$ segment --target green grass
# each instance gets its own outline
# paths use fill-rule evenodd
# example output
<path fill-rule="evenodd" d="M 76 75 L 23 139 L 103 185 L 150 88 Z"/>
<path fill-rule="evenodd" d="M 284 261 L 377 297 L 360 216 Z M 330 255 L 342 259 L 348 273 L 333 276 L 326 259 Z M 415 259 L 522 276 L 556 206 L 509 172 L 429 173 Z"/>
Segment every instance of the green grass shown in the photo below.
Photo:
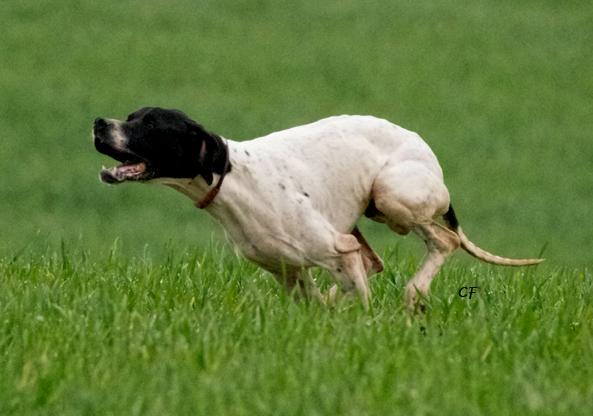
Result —
<path fill-rule="evenodd" d="M 129 1 L 27 0 L 2 2 L 0 14 L 0 414 L 474 414 L 590 414 L 593 407 L 591 227 L 593 48 L 593 3 L 584 1 L 401 1 L 133 0 Z M 294 304 L 265 273 L 231 255 L 218 227 L 183 196 L 155 186 L 105 186 L 97 178 L 101 164 L 110 162 L 95 152 L 90 139 L 91 122 L 96 116 L 120 117 L 145 104 L 180 108 L 217 134 L 240 140 L 336 114 L 374 114 L 421 133 L 440 159 L 461 224 L 472 240 L 492 252 L 519 257 L 535 256 L 545 247 L 546 264 L 536 269 L 504 269 L 482 266 L 462 255 L 455 256 L 434 283 L 429 312 L 408 325 L 402 309 L 402 288 L 421 258 L 420 244 L 363 221 L 361 227 L 373 246 L 385 254 L 387 271 L 373 281 L 373 310 L 369 313 L 347 302 L 328 310 L 314 304 Z M 481 286 L 477 299 L 461 300 L 456 291 L 467 284 Z"/>
<path fill-rule="evenodd" d="M 250 264 L 213 247 L 202 252 L 172 250 L 161 264 L 146 258 L 126 259 L 116 252 L 101 257 L 74 250 L 1 262 L 0 315 L 3 321 L 0 336 L 0 414 L 120 414 L 133 415 L 192 414 L 241 415 L 264 414 L 287 415 L 339 414 L 481 414 L 588 415 L 593 407 L 593 318 L 591 273 L 585 270 L 499 270 L 489 267 L 448 267 L 435 283 L 428 314 L 409 323 L 402 308 L 402 287 L 416 263 L 387 252 L 390 261 L 385 273 L 373 281 L 372 312 L 365 313 L 359 303 L 344 301 L 331 310 L 313 303 L 294 303 L 269 277 Z M 458 288 L 470 285 L 479 286 L 478 295 L 470 300 L 458 297 Z"/>

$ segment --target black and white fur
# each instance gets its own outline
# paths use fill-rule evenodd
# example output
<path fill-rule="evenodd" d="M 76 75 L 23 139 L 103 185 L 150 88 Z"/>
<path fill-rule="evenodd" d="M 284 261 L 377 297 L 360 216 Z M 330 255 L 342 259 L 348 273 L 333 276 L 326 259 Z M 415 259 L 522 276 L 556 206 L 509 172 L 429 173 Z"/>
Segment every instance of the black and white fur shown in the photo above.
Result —
<path fill-rule="evenodd" d="M 180 111 L 157 108 L 143 108 L 129 115 L 126 121 L 96 118 L 93 131 L 96 150 L 123 163 L 118 167 L 102 170 L 101 178 L 104 182 L 145 181 L 157 182 L 173 187 L 198 203 L 209 193 L 215 180 L 226 175 L 219 193 L 206 210 L 221 223 L 241 252 L 248 258 L 274 274 L 288 290 L 325 300 L 336 295 L 336 286 L 327 297 L 320 294 L 308 270 L 315 266 L 327 269 L 345 292 L 357 291 L 367 308 L 370 294 L 367 277 L 383 269 L 381 260 L 368 245 L 355 225 L 362 214 L 386 225 L 398 234 L 415 233 L 426 242 L 427 255 L 421 267 L 406 287 L 407 305 L 414 310 L 419 304 L 420 298 L 427 295 L 432 280 L 447 257 L 459 247 L 485 262 L 513 266 L 537 264 L 542 259 L 509 259 L 493 255 L 470 243 L 457 222 L 437 159 L 429 147 L 417 134 L 384 120 L 369 116 L 336 116 L 243 142 L 227 140 L 209 132 Z M 436 222 L 441 216 L 444 224 Z"/>

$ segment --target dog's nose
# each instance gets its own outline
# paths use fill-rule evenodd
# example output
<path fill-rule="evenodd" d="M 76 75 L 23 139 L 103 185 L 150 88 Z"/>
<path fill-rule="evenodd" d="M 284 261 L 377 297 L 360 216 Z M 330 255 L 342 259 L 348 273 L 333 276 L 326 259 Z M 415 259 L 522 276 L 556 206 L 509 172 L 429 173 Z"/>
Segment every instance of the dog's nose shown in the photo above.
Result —
<path fill-rule="evenodd" d="M 94 122 L 94 130 L 97 134 L 98 133 L 105 131 L 108 126 L 108 122 L 105 119 L 101 118 L 96 118 Z"/>

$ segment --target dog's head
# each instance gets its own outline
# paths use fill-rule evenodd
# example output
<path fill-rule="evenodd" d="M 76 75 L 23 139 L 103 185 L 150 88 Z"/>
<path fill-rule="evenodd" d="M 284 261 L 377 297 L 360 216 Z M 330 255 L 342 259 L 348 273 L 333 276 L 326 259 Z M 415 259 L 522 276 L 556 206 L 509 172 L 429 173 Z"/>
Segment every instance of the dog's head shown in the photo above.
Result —
<path fill-rule="evenodd" d="M 213 172 L 221 169 L 216 162 L 220 160 L 221 152 L 227 151 L 220 137 L 207 132 L 204 128 L 180 111 L 151 107 L 147 107 L 131 113 L 125 121 L 111 119 L 97 118 L 94 123 L 93 132 L 95 148 L 100 152 L 122 163 L 110 169 L 105 168 L 100 172 L 101 181 L 108 183 L 120 183 L 126 181 L 144 181 L 160 178 L 194 178 L 200 174 L 211 185 Z"/>

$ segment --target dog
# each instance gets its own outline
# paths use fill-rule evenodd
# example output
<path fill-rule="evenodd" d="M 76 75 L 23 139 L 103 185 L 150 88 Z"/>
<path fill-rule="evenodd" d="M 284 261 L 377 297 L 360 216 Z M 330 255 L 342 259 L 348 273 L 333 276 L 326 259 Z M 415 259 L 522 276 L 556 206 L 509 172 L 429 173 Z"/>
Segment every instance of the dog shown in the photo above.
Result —
<path fill-rule="evenodd" d="M 323 301 L 334 300 L 339 288 L 345 293 L 357 293 L 366 309 L 369 305 L 369 277 L 383 270 L 383 263 L 355 226 L 361 215 L 385 224 L 397 234 L 415 233 L 425 242 L 427 254 L 421 266 L 405 288 L 406 304 L 412 311 L 422 307 L 433 279 L 448 256 L 460 247 L 479 260 L 504 266 L 524 266 L 539 264 L 544 259 L 511 259 L 494 255 L 471 243 L 459 225 L 437 158 L 419 135 L 383 119 L 370 116 L 335 116 L 242 142 L 225 139 L 208 131 L 181 111 L 147 106 L 132 113 L 124 120 L 96 118 L 93 128 L 94 145 L 97 151 L 119 161 L 120 165 L 109 169 L 103 168 L 100 174 L 101 181 L 111 184 L 127 182 L 157 182 L 173 188 L 189 197 L 199 209 L 204 209 L 220 223 L 243 255 L 271 273 L 290 293 Z M 337 282 L 325 296 L 319 291 L 309 271 L 313 266 L 327 269 Z"/>

